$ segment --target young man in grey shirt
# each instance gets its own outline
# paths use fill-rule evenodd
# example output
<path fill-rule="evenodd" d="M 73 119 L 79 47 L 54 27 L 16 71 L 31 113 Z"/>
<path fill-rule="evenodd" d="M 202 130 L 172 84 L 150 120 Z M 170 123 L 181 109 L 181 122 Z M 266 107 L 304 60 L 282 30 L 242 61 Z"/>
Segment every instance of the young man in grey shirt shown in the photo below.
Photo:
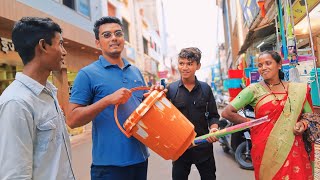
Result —
<path fill-rule="evenodd" d="M 48 18 L 24 17 L 15 24 L 12 33 L 12 39 L 16 50 L 19 54 L 24 64 L 24 68 L 22 73 L 17 73 L 15 79 L 6 89 L 0 97 L 0 179 L 3 179 L 64 180 L 75 179 L 71 167 L 70 146 L 70 141 L 66 129 L 65 120 L 56 96 L 57 90 L 54 85 L 46 80 L 52 71 L 57 71 L 61 70 L 63 60 L 67 53 L 63 46 L 63 42 L 60 26 Z"/>

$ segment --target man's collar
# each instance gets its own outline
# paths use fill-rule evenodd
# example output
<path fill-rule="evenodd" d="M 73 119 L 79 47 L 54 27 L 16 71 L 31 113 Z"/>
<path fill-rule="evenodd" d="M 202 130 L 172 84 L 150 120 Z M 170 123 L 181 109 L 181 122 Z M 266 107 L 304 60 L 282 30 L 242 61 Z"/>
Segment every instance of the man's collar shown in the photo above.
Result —
<path fill-rule="evenodd" d="M 200 85 L 199 80 L 198 82 L 196 75 L 195 78 L 195 88 L 196 88 Z M 179 87 L 184 86 L 182 79 L 180 79 L 178 85 Z"/>
<path fill-rule="evenodd" d="M 46 82 L 46 86 L 44 86 L 35 80 L 28 76 L 20 72 L 17 72 L 15 78 L 17 80 L 23 84 L 28 88 L 35 94 L 38 96 L 45 88 L 55 92 L 57 91 L 57 89 L 53 84 L 48 81 Z"/>
<path fill-rule="evenodd" d="M 106 68 L 106 67 L 115 66 L 112 64 L 106 59 L 101 55 L 99 56 L 99 60 L 102 66 Z M 124 68 L 125 68 L 132 65 L 124 58 L 122 58 L 122 60 L 124 64 Z"/>

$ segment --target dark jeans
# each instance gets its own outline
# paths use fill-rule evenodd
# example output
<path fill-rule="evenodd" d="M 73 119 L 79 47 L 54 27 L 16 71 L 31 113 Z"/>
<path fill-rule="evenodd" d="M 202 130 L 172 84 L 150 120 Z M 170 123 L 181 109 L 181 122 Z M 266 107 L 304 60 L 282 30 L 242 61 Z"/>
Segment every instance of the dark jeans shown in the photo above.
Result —
<path fill-rule="evenodd" d="M 91 165 L 91 180 L 146 180 L 147 178 L 147 174 L 148 160 L 146 161 L 141 163 L 128 166 L 121 167 L 119 166 L 105 166 Z"/>
<path fill-rule="evenodd" d="M 184 158 L 180 158 L 177 160 L 173 162 L 172 175 L 172 179 L 175 180 L 188 180 L 188 176 L 189 176 L 192 164 L 195 164 L 200 174 L 201 178 L 201 180 L 215 180 L 216 178 L 215 171 L 216 173 L 215 161 L 214 156 L 211 156 L 210 158 L 204 161 L 200 162 L 194 163 L 190 160 L 188 160 Z"/>

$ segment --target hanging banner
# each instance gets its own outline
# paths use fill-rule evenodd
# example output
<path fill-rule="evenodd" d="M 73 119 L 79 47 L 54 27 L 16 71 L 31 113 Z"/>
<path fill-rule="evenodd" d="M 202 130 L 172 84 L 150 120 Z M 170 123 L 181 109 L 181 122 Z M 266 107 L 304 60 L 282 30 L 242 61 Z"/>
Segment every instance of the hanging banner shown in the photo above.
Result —
<path fill-rule="evenodd" d="M 304 0 L 300 1 L 297 1 L 293 4 L 292 11 L 294 19 L 294 24 L 296 24 L 302 20 L 306 15 L 306 8 L 304 4 Z M 311 11 L 315 6 L 319 4 L 320 0 L 307 0 L 308 4 L 309 12 L 311 12 Z"/>
<path fill-rule="evenodd" d="M 250 74 L 250 83 L 257 83 L 261 81 L 262 80 L 263 80 L 262 76 L 260 75 L 258 71 L 251 71 Z"/>
<path fill-rule="evenodd" d="M 240 2 L 244 16 L 246 24 L 247 24 L 249 28 L 251 24 L 258 14 L 260 10 L 257 4 L 256 0 L 240 0 Z"/>
<path fill-rule="evenodd" d="M 168 70 L 163 70 L 165 71 L 159 71 L 158 73 L 158 77 L 161 78 L 167 78 L 168 72 Z"/>

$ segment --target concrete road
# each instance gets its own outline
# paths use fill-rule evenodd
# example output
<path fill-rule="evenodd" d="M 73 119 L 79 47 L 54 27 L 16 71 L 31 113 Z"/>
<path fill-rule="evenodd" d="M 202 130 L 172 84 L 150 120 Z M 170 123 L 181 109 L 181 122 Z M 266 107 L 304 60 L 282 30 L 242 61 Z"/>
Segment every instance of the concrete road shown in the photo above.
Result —
<path fill-rule="evenodd" d="M 72 155 L 72 165 L 76 179 L 77 180 L 90 180 L 90 169 L 92 158 L 91 152 L 92 146 L 91 135 L 91 131 L 87 131 L 82 134 L 71 137 Z"/>
<path fill-rule="evenodd" d="M 240 169 L 238 165 L 233 158 L 231 154 L 227 154 L 223 152 L 222 148 L 220 147 L 219 143 L 214 143 L 214 152 L 216 164 L 217 172 L 216 171 L 217 180 L 254 180 L 254 175 L 253 171 Z M 171 169 L 172 165 L 171 161 L 164 160 L 159 156 L 152 151 L 150 156 L 149 161 L 148 180 L 171 180 Z M 200 180 L 200 177 L 197 168 L 193 165 L 191 169 L 191 172 L 189 176 L 189 180 Z"/>
<path fill-rule="evenodd" d="M 71 138 L 72 148 L 73 166 L 75 174 L 77 180 L 90 180 L 91 151 L 92 146 L 91 139 L 91 133 L 92 132 L 88 131 L 83 134 L 75 136 Z M 254 176 L 253 171 L 243 170 L 238 167 L 237 163 L 233 159 L 232 155 L 224 153 L 218 142 L 214 144 L 214 150 L 217 169 L 217 180 L 235 180 L 233 179 L 241 180 L 253 180 Z M 148 180 L 171 180 L 171 161 L 164 160 L 159 156 L 152 151 L 149 159 Z M 197 170 L 195 166 L 192 166 L 191 172 L 189 176 L 189 180 L 201 180 Z"/>

